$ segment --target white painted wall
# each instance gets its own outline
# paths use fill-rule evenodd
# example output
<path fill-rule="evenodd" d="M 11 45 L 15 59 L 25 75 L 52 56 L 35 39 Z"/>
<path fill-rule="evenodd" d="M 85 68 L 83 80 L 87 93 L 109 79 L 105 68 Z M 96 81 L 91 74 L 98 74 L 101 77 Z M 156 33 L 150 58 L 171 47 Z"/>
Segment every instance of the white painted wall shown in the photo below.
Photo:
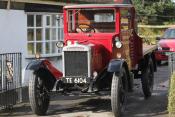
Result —
<path fill-rule="evenodd" d="M 24 70 L 26 65 L 25 59 L 24 59 L 26 55 L 27 51 L 27 45 L 26 47 L 27 39 L 27 16 L 24 11 L 20 10 L 10 10 L 0 9 L 0 53 L 6 53 L 21 52 L 22 54 L 22 59 L 23 57 L 22 64 L 22 68 L 23 68 L 22 72 L 22 76 L 24 76 Z M 22 82 L 24 82 L 24 77 L 22 78 Z"/>
<path fill-rule="evenodd" d="M 23 52 L 21 53 L 25 54 L 27 49 L 26 50 L 27 28 L 27 17 L 24 11 L 14 10 L 2 10 L 1 8 L 0 13 L 0 53 L 15 52 Z"/>
<path fill-rule="evenodd" d="M 21 52 L 22 54 L 22 84 L 23 86 L 28 85 L 28 82 L 29 78 L 28 74 L 25 74 L 25 69 L 27 65 L 32 59 L 26 59 L 27 55 L 27 14 L 22 10 L 8 10 L 0 9 L 0 53 L 6 53 Z M 58 69 L 62 70 L 61 57 L 54 57 L 52 58 L 48 58 Z"/>

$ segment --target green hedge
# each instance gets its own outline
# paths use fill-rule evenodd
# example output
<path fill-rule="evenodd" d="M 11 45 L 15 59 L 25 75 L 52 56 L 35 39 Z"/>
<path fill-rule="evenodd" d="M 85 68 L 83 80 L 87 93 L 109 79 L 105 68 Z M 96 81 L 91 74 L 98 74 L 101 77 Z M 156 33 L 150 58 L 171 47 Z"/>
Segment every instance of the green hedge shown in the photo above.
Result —
<path fill-rule="evenodd" d="M 175 71 L 171 77 L 170 84 L 169 94 L 168 101 L 168 107 L 169 117 L 175 117 Z"/>
<path fill-rule="evenodd" d="M 148 40 L 150 43 L 154 44 L 158 43 L 156 41 L 156 37 L 158 37 L 162 36 L 164 32 L 167 28 L 155 28 L 154 25 L 151 29 L 151 27 L 138 27 L 138 32 L 140 36 L 144 39 Z"/>

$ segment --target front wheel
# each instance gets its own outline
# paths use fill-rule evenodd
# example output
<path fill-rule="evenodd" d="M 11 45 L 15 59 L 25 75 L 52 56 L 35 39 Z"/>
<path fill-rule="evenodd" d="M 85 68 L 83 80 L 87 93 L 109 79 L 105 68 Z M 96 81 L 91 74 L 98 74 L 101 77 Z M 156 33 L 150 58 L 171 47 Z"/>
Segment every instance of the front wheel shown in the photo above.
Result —
<path fill-rule="evenodd" d="M 159 60 L 158 62 L 157 60 L 157 65 L 159 65 L 160 67 L 161 63 L 161 60 Z"/>
<path fill-rule="evenodd" d="M 29 86 L 29 99 L 32 110 L 36 115 L 45 115 L 48 109 L 49 103 L 49 98 L 48 91 L 44 84 L 44 82 L 38 75 L 34 74 L 33 73 L 31 79 L 30 77 Z"/>
<path fill-rule="evenodd" d="M 146 98 L 150 97 L 152 94 L 154 82 L 154 69 L 152 59 L 149 59 L 148 63 L 142 72 L 142 78 L 141 79 L 143 92 L 145 96 L 145 98 Z"/>
<path fill-rule="evenodd" d="M 128 89 L 124 89 L 127 87 L 126 84 L 124 86 L 124 80 L 128 79 L 127 78 L 127 76 L 125 70 L 126 69 L 122 69 L 122 73 L 119 75 L 117 76 L 114 72 L 112 80 L 111 95 L 111 102 L 112 112 L 113 112 L 115 117 L 120 117 L 122 112 L 123 112 L 124 108 L 124 104 L 126 100 L 126 90 Z"/>

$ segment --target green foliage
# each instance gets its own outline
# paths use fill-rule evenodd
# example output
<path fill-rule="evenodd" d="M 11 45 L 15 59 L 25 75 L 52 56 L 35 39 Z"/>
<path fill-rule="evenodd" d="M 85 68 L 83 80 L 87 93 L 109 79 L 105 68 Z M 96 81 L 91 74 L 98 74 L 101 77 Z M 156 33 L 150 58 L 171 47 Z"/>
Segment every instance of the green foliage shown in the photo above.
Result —
<path fill-rule="evenodd" d="M 142 27 L 138 27 L 138 32 L 140 37 L 141 36 L 144 40 L 147 39 L 145 40 L 150 42 L 148 43 L 155 44 L 157 43 L 156 38 L 157 37 L 158 37 L 162 36 L 166 28 L 154 28 Z"/>
<path fill-rule="evenodd" d="M 169 91 L 168 104 L 168 111 L 170 116 L 168 117 L 175 117 L 175 74 L 174 72 L 171 78 L 170 87 Z"/>
<path fill-rule="evenodd" d="M 174 23 L 175 19 L 175 4 L 169 0 L 133 0 L 133 5 L 134 3 L 137 12 L 137 16 L 138 15 L 140 20 L 139 21 L 143 24 L 164 24 L 164 22 L 169 22 L 171 23 L 169 24 Z"/>

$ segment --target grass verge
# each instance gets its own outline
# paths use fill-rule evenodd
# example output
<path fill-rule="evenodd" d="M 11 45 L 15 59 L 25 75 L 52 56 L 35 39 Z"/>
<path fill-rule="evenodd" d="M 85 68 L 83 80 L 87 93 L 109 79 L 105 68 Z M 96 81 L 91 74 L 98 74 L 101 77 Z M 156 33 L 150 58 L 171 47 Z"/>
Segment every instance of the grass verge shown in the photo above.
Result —
<path fill-rule="evenodd" d="M 169 117 L 175 117 L 175 71 L 171 77 L 170 84 L 169 94 L 168 101 L 168 107 Z"/>

